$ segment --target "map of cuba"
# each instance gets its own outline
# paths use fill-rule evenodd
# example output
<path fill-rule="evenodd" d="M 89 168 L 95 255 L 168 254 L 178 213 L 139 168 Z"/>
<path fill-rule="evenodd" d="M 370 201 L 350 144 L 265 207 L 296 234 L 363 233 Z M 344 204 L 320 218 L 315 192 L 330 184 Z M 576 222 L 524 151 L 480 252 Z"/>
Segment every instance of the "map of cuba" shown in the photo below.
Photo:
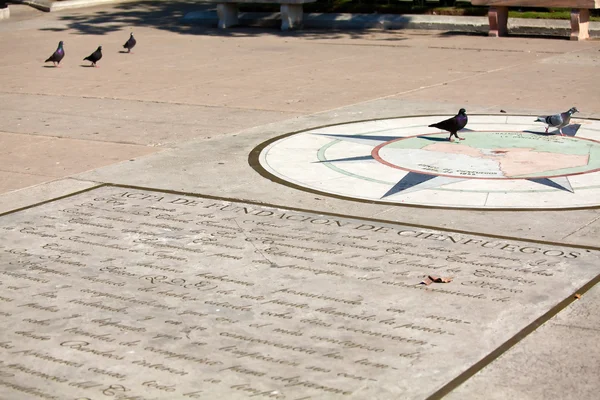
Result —
<path fill-rule="evenodd" d="M 374 156 L 388 165 L 420 173 L 451 176 L 496 179 L 510 179 L 561 176 L 581 173 L 600 168 L 600 144 L 594 141 L 565 137 L 515 132 L 475 132 L 467 134 L 468 139 L 461 142 L 449 142 L 441 135 L 431 135 L 412 137 L 388 143 L 375 150 Z"/>

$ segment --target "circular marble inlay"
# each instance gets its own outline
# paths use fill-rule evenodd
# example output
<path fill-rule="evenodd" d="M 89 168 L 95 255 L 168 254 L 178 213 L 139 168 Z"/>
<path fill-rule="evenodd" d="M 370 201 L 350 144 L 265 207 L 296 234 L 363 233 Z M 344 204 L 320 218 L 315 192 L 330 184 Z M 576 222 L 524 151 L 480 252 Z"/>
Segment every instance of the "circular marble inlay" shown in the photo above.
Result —
<path fill-rule="evenodd" d="M 544 123 L 535 122 L 535 116 L 469 115 L 469 124 L 458 134 L 466 140 L 448 141 L 448 133 L 427 126 L 450 116 L 413 117 L 354 122 L 310 129 L 270 140 L 255 149 L 253 165 L 264 175 L 278 182 L 318 193 L 362 201 L 441 207 L 495 209 L 555 209 L 600 206 L 600 121 L 572 118 L 570 125 L 563 129 L 564 137 L 551 128 L 546 135 Z"/>

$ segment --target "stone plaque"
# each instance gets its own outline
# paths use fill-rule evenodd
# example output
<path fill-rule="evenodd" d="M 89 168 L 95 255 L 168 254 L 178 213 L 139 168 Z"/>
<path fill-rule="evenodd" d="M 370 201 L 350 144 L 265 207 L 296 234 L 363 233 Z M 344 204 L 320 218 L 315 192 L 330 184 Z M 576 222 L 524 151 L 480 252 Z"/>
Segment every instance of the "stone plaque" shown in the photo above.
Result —
<path fill-rule="evenodd" d="M 600 273 L 598 251 L 479 236 L 206 198 L 106 186 L 1 217 L 0 267 L 0 398 L 7 399 L 373 399 L 424 399 L 436 392 Z M 430 283 L 428 276 L 452 281 Z"/>

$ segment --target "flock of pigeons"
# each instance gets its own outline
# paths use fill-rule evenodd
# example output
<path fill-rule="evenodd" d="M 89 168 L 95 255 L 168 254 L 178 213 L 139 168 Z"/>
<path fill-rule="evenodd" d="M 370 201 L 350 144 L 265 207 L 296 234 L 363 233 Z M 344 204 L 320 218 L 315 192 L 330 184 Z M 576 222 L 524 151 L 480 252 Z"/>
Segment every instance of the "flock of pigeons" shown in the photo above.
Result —
<path fill-rule="evenodd" d="M 458 113 L 458 114 L 453 117 L 428 126 L 433 127 L 450 132 L 449 141 L 453 141 L 453 136 L 460 140 L 464 140 L 464 138 L 459 137 L 457 133 L 467 125 L 468 119 L 465 108 L 461 108 Z M 557 128 L 561 136 L 566 136 L 561 129 L 569 125 L 571 117 L 574 113 L 579 112 L 576 107 L 572 107 L 568 111 L 558 114 L 538 117 L 534 122 L 543 122 L 548 125 L 545 130 L 547 134 L 550 127 Z"/>
<path fill-rule="evenodd" d="M 60 67 L 60 61 L 65 57 L 64 45 L 63 41 L 60 41 L 56 50 L 45 62 L 53 62 L 54 67 Z M 84 60 L 90 61 L 92 66 L 97 67 L 96 63 L 102 58 L 102 46 L 99 46 L 93 53 L 83 59 Z M 131 33 L 129 38 L 123 46 L 123 48 L 127 49 L 128 54 L 134 48 L 137 42 L 132 33 Z"/>
<path fill-rule="evenodd" d="M 453 117 L 428 126 L 433 127 L 446 131 L 450 133 L 448 140 L 453 142 L 453 136 L 460 140 L 464 140 L 464 138 L 458 136 L 458 132 L 467 125 L 468 119 L 465 108 L 461 108 L 458 113 Z M 562 128 L 566 127 L 570 122 L 571 116 L 578 111 L 576 107 L 573 107 L 567 111 L 559 114 L 538 117 L 534 122 L 543 122 L 547 124 L 546 133 L 550 127 L 558 128 L 559 133 L 563 136 Z M 65 57 L 64 45 L 63 41 L 60 41 L 56 50 L 45 62 L 53 62 L 55 67 L 60 67 L 60 61 Z M 99 46 L 92 54 L 82 60 L 91 62 L 93 67 L 97 67 L 96 63 L 102 58 L 102 46 Z M 131 32 L 129 39 L 123 46 L 129 54 L 136 44 L 136 40 Z"/>

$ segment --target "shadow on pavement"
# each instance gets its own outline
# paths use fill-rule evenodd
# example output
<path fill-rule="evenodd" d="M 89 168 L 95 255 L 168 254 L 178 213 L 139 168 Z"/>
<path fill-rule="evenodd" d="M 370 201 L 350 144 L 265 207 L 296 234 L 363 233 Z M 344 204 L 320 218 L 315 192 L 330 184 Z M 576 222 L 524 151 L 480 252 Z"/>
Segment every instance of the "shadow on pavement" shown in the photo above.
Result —
<path fill-rule="evenodd" d="M 516 38 L 537 39 L 541 38 L 545 39 L 566 40 L 570 40 L 570 36 L 563 36 L 543 34 L 538 35 L 532 34 L 527 34 L 509 33 L 507 37 L 511 38 Z M 474 32 L 452 31 L 446 31 L 439 34 L 440 37 L 468 36 L 488 36 L 488 32 Z"/>
<path fill-rule="evenodd" d="M 285 32 L 279 31 L 280 20 L 271 21 L 272 27 L 236 27 L 225 30 L 218 29 L 214 26 L 203 25 L 184 22 L 183 17 L 189 12 L 195 11 L 216 12 L 216 5 L 209 5 L 187 0 L 177 0 L 175 1 L 149 1 L 131 2 L 115 5 L 110 11 L 100 11 L 61 16 L 58 18 L 68 26 L 61 28 L 44 28 L 40 30 L 58 32 L 68 30 L 73 30 L 80 34 L 103 35 L 124 30 L 130 30 L 135 27 L 149 27 L 182 34 L 231 37 L 241 37 L 270 35 L 303 37 L 311 39 L 333 39 L 342 37 L 361 38 L 372 35 L 369 31 L 355 30 L 304 30 Z M 397 40 L 406 40 L 398 35 Z M 390 40 L 389 36 L 386 40 Z"/>

